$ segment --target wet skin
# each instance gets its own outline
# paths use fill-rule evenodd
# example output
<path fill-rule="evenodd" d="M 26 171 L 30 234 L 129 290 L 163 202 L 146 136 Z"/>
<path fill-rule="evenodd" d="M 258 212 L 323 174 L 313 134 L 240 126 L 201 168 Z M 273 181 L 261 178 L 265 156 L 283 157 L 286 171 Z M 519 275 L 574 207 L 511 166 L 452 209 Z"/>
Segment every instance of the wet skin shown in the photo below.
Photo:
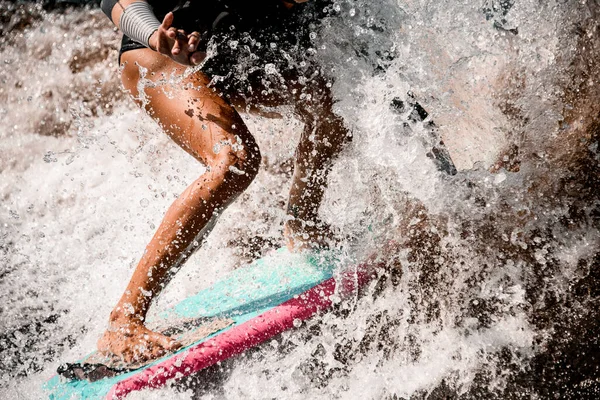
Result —
<path fill-rule="evenodd" d="M 206 55 L 196 51 L 195 33 L 177 32 L 172 26 L 172 14 L 167 14 L 161 27 L 149 41 L 153 49 L 139 49 L 126 52 L 122 55 L 122 83 L 134 98 L 177 144 L 207 167 L 207 171 L 200 175 L 171 205 L 138 264 L 124 293 L 110 316 L 109 327 L 98 342 L 98 348 L 102 353 L 115 355 L 126 362 L 136 362 L 159 357 L 180 347 L 179 343 L 144 326 L 145 317 L 153 299 L 158 295 L 181 264 L 192 253 L 184 250 L 192 248 L 201 230 L 220 212 L 248 187 L 258 172 L 261 156 L 257 144 L 236 109 L 248 109 L 258 104 L 269 106 L 292 104 L 298 117 L 306 124 L 295 154 L 293 181 L 288 200 L 289 219 L 284 228 L 287 246 L 292 250 L 325 245 L 330 236 L 328 229 L 318 222 L 318 209 L 324 193 L 327 176 L 333 160 L 350 137 L 341 119 L 332 112 L 333 101 L 324 79 L 316 78 L 301 86 L 293 79 L 287 87 L 295 89 L 270 94 L 262 99 L 254 96 L 252 105 L 246 104 L 240 94 L 224 92 L 208 86 L 211 79 L 201 72 L 185 75 L 186 66 L 197 64 Z M 144 78 L 156 82 L 161 81 L 158 86 L 144 88 L 143 103 L 137 86 L 140 79 L 140 66 L 148 70 Z M 171 84 L 166 81 L 175 76 L 178 83 Z M 214 153 L 215 144 L 221 144 L 220 152 Z"/>

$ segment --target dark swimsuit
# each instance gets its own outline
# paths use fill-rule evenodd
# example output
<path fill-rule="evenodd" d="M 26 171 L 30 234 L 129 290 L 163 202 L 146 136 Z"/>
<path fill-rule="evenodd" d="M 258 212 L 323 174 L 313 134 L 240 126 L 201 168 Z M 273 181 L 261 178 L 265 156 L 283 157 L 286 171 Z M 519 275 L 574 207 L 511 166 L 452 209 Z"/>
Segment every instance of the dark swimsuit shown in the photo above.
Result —
<path fill-rule="evenodd" d="M 175 16 L 173 26 L 183 29 L 189 33 L 196 31 L 202 35 L 198 51 L 208 51 L 209 55 L 202 68 L 203 72 L 212 77 L 217 76 L 229 81 L 229 89 L 247 92 L 249 80 L 256 81 L 257 76 L 264 75 L 278 71 L 275 75 L 286 76 L 312 75 L 317 67 L 314 57 L 312 38 L 320 20 L 331 11 L 330 0 L 312 0 L 306 3 L 298 4 L 290 9 L 286 8 L 280 0 L 231 0 L 189 1 L 182 6 L 173 6 L 172 2 L 157 0 L 150 0 L 157 18 L 161 21 L 170 10 Z M 126 51 L 143 48 L 145 46 L 123 35 L 119 57 Z"/>

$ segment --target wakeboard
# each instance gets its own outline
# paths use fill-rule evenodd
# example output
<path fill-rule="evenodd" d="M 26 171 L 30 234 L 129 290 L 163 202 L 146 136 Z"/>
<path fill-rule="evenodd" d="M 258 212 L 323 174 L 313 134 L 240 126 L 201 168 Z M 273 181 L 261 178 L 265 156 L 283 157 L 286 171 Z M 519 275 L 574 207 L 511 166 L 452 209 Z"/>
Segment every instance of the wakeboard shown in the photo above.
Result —
<path fill-rule="evenodd" d="M 341 272 L 337 271 L 341 263 L 333 252 L 294 254 L 282 248 L 267 256 L 233 271 L 223 279 L 160 314 L 158 321 L 149 321 L 148 324 L 168 335 L 177 338 L 184 346 L 178 351 L 151 362 L 134 365 L 125 365 L 94 352 L 76 363 L 62 365 L 56 374 L 44 386 L 50 399 L 108 399 L 123 398 L 129 393 L 149 388 L 159 388 L 235 356 L 295 326 L 332 306 L 335 302 L 356 292 L 376 276 L 376 268 L 369 264 L 348 266 Z"/>

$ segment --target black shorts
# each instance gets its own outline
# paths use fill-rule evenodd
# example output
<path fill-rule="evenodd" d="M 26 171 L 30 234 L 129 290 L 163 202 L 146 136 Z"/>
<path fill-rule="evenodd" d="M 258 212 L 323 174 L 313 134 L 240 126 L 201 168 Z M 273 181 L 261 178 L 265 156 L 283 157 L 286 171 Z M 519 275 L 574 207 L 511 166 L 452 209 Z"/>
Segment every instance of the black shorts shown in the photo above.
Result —
<path fill-rule="evenodd" d="M 280 0 L 244 1 L 238 3 L 251 5 L 232 7 L 225 1 L 202 2 L 202 6 L 192 5 L 174 10 L 174 27 L 181 28 L 190 33 L 196 31 L 201 34 L 200 51 L 208 51 L 208 56 L 202 68 L 203 72 L 212 77 L 218 76 L 224 80 L 229 80 L 230 89 L 245 91 L 248 87 L 248 75 L 258 75 L 276 71 L 280 75 L 306 75 L 314 73 L 314 69 L 318 67 L 314 58 L 315 51 L 310 51 L 318 22 L 330 12 L 329 0 L 313 0 L 307 3 L 298 4 L 290 9 L 285 8 Z M 124 35 L 118 59 L 126 51 L 146 47 Z M 161 10 L 155 5 L 155 14 L 161 21 L 170 9 Z"/>

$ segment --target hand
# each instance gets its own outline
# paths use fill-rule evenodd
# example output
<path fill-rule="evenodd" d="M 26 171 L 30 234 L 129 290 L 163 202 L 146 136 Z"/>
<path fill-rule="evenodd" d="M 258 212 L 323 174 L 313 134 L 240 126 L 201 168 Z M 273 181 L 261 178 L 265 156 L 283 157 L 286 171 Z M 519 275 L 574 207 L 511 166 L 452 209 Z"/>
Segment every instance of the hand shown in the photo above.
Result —
<path fill-rule="evenodd" d="M 152 49 L 170 58 L 181 65 L 188 66 L 198 65 L 206 57 L 206 53 L 200 51 L 196 51 L 200 39 L 200 35 L 197 31 L 188 34 L 183 30 L 172 27 L 174 16 L 170 11 L 164 18 L 162 23 L 156 32 L 155 31 L 148 41 Z"/>

